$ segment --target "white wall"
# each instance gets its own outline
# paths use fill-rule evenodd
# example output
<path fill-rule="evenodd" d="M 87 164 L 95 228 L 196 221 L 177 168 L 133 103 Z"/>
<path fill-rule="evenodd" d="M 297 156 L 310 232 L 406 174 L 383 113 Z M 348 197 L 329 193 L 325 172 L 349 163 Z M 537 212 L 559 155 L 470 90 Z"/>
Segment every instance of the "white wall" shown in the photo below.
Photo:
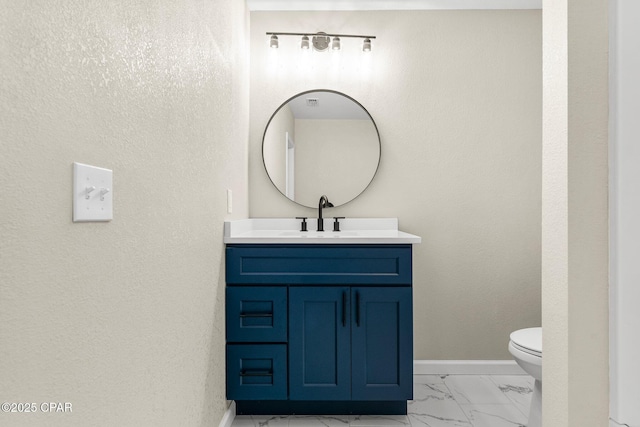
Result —
<path fill-rule="evenodd" d="M 611 418 L 619 423 L 635 427 L 640 426 L 640 390 L 637 385 L 640 374 L 640 347 L 637 336 L 640 325 L 640 286 L 640 267 L 637 262 L 640 251 L 640 193 L 637 186 L 640 181 L 640 152 L 637 147 L 640 129 L 636 114 L 640 109 L 640 86 L 637 79 L 640 74 L 640 29 L 637 24 L 640 17 L 640 3 L 632 0 L 610 1 L 610 141 L 610 263 L 610 288 L 611 396 Z"/>
<path fill-rule="evenodd" d="M 368 190 L 348 205 L 324 211 L 325 216 L 370 217 L 399 217 L 401 229 L 422 236 L 424 242 L 414 248 L 415 359 L 512 359 L 506 348 L 511 330 L 540 324 L 541 110 L 542 77 L 541 70 L 541 11 L 535 10 L 515 11 L 259 12 L 251 12 L 251 112 L 249 162 L 250 213 L 252 217 L 317 216 L 316 210 L 302 207 L 287 200 L 274 188 L 265 173 L 261 157 L 261 138 L 268 120 L 281 103 L 297 93 L 314 89 L 334 89 L 353 97 L 365 107 L 376 122 L 382 141 L 382 156 L 379 170 Z M 280 49 L 269 49 L 266 31 L 318 31 L 377 35 L 370 55 L 361 52 L 361 41 L 344 38 L 340 54 L 300 51 L 298 37 L 280 37 Z"/>
<path fill-rule="evenodd" d="M 600 427 L 608 424 L 608 289 L 608 49 L 607 0 L 551 0 L 543 2 L 543 49 L 544 53 L 542 227 L 542 307 L 544 359 L 543 374 L 543 419 L 545 427 Z"/>
<path fill-rule="evenodd" d="M 224 378 L 224 332 L 223 219 L 247 217 L 248 63 L 248 14 L 243 3 L 237 0 L 124 2 L 65 1 L 23 2 L 4 0 L 0 2 L 0 277 L 0 402 L 71 402 L 72 414 L 0 414 L 1 426 L 140 426 L 217 425 L 226 409 Z M 114 220 L 108 223 L 72 223 L 72 163 L 76 161 L 113 169 Z M 226 191 L 234 190 L 234 215 L 226 215 Z"/>

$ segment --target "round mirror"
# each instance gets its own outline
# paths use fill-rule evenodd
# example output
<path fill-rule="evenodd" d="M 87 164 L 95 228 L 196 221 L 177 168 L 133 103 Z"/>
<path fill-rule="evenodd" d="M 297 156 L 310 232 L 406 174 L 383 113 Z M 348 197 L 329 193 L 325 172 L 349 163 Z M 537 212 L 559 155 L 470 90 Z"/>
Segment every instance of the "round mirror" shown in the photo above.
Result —
<path fill-rule="evenodd" d="M 378 130 L 371 116 L 361 104 L 343 93 L 327 90 L 316 90 L 301 93 L 284 102 L 269 119 L 263 138 L 263 161 L 268 175 L 275 187 L 289 199 L 304 206 L 316 208 L 322 195 L 326 195 L 334 206 L 342 205 L 354 199 L 366 189 L 375 175 L 379 165 L 381 148 Z"/>

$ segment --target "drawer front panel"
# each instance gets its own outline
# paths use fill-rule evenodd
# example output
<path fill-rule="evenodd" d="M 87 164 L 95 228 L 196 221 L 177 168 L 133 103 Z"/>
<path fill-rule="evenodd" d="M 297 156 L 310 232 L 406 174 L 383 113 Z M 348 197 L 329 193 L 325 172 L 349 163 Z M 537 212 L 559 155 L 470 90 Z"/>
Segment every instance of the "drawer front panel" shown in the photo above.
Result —
<path fill-rule="evenodd" d="M 226 260 L 226 280 L 228 284 L 320 284 L 329 285 L 333 284 L 404 285 L 411 285 L 412 251 L 411 245 L 227 245 Z"/>
<path fill-rule="evenodd" d="M 246 345 L 242 344 L 227 344 L 226 383 L 228 400 L 282 400 L 287 399 L 287 367 L 286 344 L 281 344 L 272 345 L 268 344 Z"/>
<path fill-rule="evenodd" d="M 249 287 L 226 287 L 226 320 L 227 342 L 287 342 L 287 287 Z"/>

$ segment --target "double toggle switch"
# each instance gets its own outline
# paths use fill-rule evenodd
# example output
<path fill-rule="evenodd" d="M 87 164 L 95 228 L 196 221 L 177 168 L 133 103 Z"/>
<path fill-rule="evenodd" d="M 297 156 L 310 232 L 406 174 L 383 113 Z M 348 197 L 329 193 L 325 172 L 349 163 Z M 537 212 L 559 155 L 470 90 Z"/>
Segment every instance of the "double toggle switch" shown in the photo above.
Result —
<path fill-rule="evenodd" d="M 97 188 L 94 186 L 89 186 L 91 187 L 86 187 L 85 194 L 85 199 L 88 200 L 91 198 L 91 193 Z M 104 188 L 104 187 L 100 189 L 99 194 L 100 201 L 104 201 L 105 199 L 105 195 L 111 190 L 108 188 Z"/>
<path fill-rule="evenodd" d="M 73 201 L 73 221 L 78 222 L 101 221 L 109 221 L 113 219 L 112 206 L 112 170 L 87 165 L 79 163 L 73 163 L 74 176 Z"/>

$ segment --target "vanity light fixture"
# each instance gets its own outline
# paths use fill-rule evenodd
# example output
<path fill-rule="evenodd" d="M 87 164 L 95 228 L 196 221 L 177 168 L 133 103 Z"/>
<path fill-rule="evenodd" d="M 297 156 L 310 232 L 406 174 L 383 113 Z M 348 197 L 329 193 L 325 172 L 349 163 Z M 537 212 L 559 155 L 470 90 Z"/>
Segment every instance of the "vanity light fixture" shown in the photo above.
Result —
<path fill-rule="evenodd" d="M 278 36 L 300 36 L 302 37 L 300 45 L 301 49 L 309 49 L 312 45 L 314 50 L 321 52 L 327 51 L 330 45 L 332 50 L 341 50 L 341 38 L 359 38 L 364 39 L 362 49 L 365 52 L 370 52 L 372 44 L 371 40 L 376 38 L 375 36 L 367 35 L 335 34 L 330 34 L 322 32 L 312 33 L 300 33 L 278 32 L 267 32 L 266 35 L 270 36 L 270 47 L 274 48 L 278 48 Z"/>

